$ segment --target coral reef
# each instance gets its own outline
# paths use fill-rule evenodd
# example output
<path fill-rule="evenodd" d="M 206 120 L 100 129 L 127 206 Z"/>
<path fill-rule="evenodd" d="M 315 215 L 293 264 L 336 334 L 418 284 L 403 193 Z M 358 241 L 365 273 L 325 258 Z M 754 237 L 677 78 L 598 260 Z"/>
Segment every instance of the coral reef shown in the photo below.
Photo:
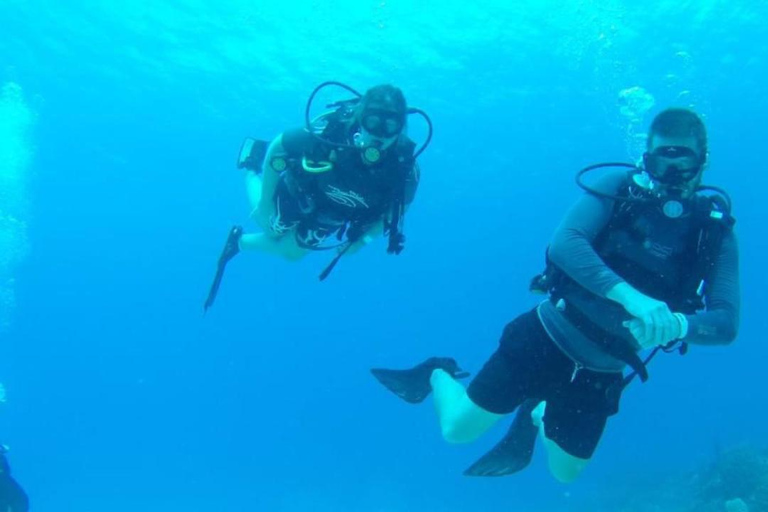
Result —
<path fill-rule="evenodd" d="M 757 512 L 768 512 L 768 450 L 758 450 L 748 447 L 741 447 L 721 453 L 711 465 L 696 474 L 692 484 L 696 493 L 690 511 L 705 512 L 723 512 L 727 510 Z"/>
<path fill-rule="evenodd" d="M 627 477 L 619 484 L 611 483 L 608 490 L 582 510 L 610 510 L 620 512 L 768 512 L 768 450 L 742 446 L 717 453 L 713 460 L 695 471 L 672 473 L 665 469 L 663 479 L 659 479 L 660 473 L 645 472 L 645 478 Z"/>

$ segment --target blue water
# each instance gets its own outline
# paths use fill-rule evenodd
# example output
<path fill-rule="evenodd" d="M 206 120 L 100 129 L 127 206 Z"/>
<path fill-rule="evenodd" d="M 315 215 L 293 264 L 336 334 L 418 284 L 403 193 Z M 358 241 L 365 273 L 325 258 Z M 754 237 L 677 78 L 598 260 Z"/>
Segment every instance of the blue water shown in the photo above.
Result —
<path fill-rule="evenodd" d="M 0 377 L 8 396 L 0 408 L 0 440 L 11 445 L 10 461 L 38 511 L 362 511 L 586 510 L 580 505 L 624 485 L 652 481 L 705 464 L 719 447 L 748 442 L 765 447 L 768 428 L 765 389 L 765 225 L 768 46 L 765 39 L 768 5 L 752 1 L 651 2 L 522 0 L 517 2 L 409 2 L 402 0 L 247 2 L 241 0 L 5 1 L 0 6 L 0 302 Z M 712 144 L 707 181 L 730 190 L 738 219 L 744 300 L 740 338 L 730 347 L 694 349 L 687 357 L 665 356 L 652 364 L 652 381 L 629 389 L 588 470 L 576 485 L 559 485 L 547 473 L 541 450 L 527 472 L 504 479 L 467 479 L 460 472 L 497 441 L 506 424 L 471 446 L 449 446 L 442 441 L 429 403 L 411 408 L 386 392 L 367 373 L 371 366 L 406 366 L 434 354 L 450 355 L 475 373 L 494 349 L 504 324 L 538 300 L 526 292 L 530 276 L 540 270 L 545 244 L 566 208 L 579 194 L 571 176 L 582 166 L 598 161 L 634 159 L 638 140 L 655 112 L 669 106 L 691 106 L 705 116 Z M 267 138 L 302 123 L 304 102 L 315 85 L 332 78 L 362 89 L 387 81 L 402 87 L 410 104 L 428 111 L 436 125 L 433 143 L 421 158 L 422 184 L 407 220 L 408 249 L 399 257 L 386 256 L 383 240 L 345 260 L 324 284 L 315 278 L 329 260 L 324 253 L 294 264 L 250 253 L 231 263 L 218 302 L 205 318 L 200 309 L 228 226 L 247 221 L 248 204 L 234 160 L 243 136 Z M 414 120 L 412 134 L 423 141 L 423 127 Z"/>

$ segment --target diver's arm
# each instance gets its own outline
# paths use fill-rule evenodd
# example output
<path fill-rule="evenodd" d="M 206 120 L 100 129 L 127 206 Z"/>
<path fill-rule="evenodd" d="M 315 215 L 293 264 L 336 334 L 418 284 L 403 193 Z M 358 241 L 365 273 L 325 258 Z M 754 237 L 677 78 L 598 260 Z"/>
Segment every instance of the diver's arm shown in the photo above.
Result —
<path fill-rule="evenodd" d="M 346 254 L 353 254 L 370 243 L 375 238 L 382 236 L 385 230 L 385 226 L 387 222 L 386 213 L 382 218 L 369 226 L 361 237 L 346 250 Z M 404 216 L 409 209 L 415 197 L 416 191 L 418 187 L 420 175 L 418 164 L 414 163 L 406 180 Z"/>
<path fill-rule="evenodd" d="M 354 254 L 374 240 L 373 239 L 382 235 L 384 231 L 384 220 L 381 219 L 368 227 L 360 237 L 356 241 L 351 243 L 349 248 L 345 250 L 346 255 Z"/>
<path fill-rule="evenodd" d="M 274 194 L 281 175 L 273 169 L 271 163 L 274 157 L 285 157 L 287 153 L 282 143 L 282 133 L 271 142 L 264 159 L 260 175 L 250 170 L 246 172 L 246 186 L 249 199 L 252 209 L 251 216 L 262 228 L 265 232 L 269 232 L 269 222 L 275 211 Z"/>
<path fill-rule="evenodd" d="M 345 252 L 348 254 L 352 254 L 358 251 L 373 241 L 374 239 L 383 235 L 385 230 L 385 225 L 387 221 L 385 217 L 382 218 L 370 225 L 359 239 L 351 244 L 349 248 Z M 404 214 L 410 208 L 410 204 L 406 204 Z"/>
<path fill-rule="evenodd" d="M 600 297 L 604 297 L 621 305 L 637 321 L 627 325 L 641 346 L 655 346 L 673 339 L 678 331 L 673 331 L 680 325 L 666 303 L 644 294 L 633 287 L 607 266 L 594 249 L 593 242 L 603 229 L 612 220 L 615 200 L 599 197 L 593 194 L 585 194 L 570 210 L 556 233 L 549 250 L 550 259 L 570 277 L 586 289 Z M 626 184 L 625 173 L 616 172 L 605 176 L 593 187 L 598 191 L 614 195 Z"/>
<path fill-rule="evenodd" d="M 688 322 L 688 334 L 684 339 L 687 343 L 702 345 L 718 345 L 729 344 L 737 337 L 739 325 L 740 309 L 739 257 L 737 239 L 732 231 L 724 237 L 720 252 L 709 280 L 705 297 L 706 309 L 693 315 L 686 315 Z"/>
<path fill-rule="evenodd" d="M 548 255 L 551 261 L 571 278 L 582 286 L 596 295 L 620 302 L 618 298 L 629 297 L 634 289 L 607 266 L 597 253 L 593 245 L 594 240 L 612 218 L 615 201 L 585 193 L 570 209 L 555 232 L 548 250 Z M 622 171 L 605 175 L 592 187 L 596 190 L 614 195 L 625 182 L 625 175 Z"/>

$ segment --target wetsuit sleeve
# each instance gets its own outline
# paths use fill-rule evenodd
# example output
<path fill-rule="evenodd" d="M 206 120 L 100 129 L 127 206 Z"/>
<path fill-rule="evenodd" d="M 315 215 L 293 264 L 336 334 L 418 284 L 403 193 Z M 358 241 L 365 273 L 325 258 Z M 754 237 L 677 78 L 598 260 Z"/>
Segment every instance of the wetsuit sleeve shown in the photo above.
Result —
<path fill-rule="evenodd" d="M 612 218 L 615 204 L 614 200 L 599 197 L 593 194 L 586 193 L 572 206 L 555 232 L 551 241 L 548 252 L 550 260 L 572 279 L 591 292 L 601 297 L 605 297 L 606 293 L 617 284 L 625 281 L 611 270 L 599 256 L 593 245 L 595 239 Z M 626 174 L 622 172 L 614 172 L 604 176 L 592 186 L 596 191 L 614 195 L 626 184 Z"/>
<path fill-rule="evenodd" d="M 731 343 L 737 337 L 740 319 L 740 296 L 739 257 L 737 240 L 734 232 L 729 232 L 723 239 L 721 249 L 707 284 L 707 290 L 705 294 L 705 310 L 693 315 L 688 315 L 689 329 L 685 341 L 694 344 L 711 345 Z"/>

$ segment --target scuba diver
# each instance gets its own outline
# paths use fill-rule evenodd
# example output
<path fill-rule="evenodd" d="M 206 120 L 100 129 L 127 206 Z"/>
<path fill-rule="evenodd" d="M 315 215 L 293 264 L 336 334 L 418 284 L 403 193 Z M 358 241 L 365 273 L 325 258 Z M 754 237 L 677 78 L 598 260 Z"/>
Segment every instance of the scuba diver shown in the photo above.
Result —
<path fill-rule="evenodd" d="M 0 444 L 0 512 L 27 512 L 29 509 L 29 500 L 26 493 L 11 475 L 11 469 L 6 457 L 7 447 Z"/>
<path fill-rule="evenodd" d="M 505 476 L 524 469 L 531 460 L 537 436 L 543 440 L 551 473 L 561 482 L 571 482 L 580 475 L 595 451 L 609 417 L 618 413 L 621 392 L 638 375 L 643 382 L 648 378 L 646 365 L 659 350 L 684 352 L 688 345 L 729 345 L 737 337 L 740 309 L 739 259 L 729 196 L 721 189 L 700 185 L 708 157 L 706 128 L 700 118 L 688 109 L 667 109 L 653 119 L 642 164 L 597 164 L 578 173 L 577 182 L 587 191 L 570 210 L 555 232 L 548 249 L 546 271 L 532 280 L 531 290 L 549 295 L 537 306 L 506 325 L 497 349 L 466 389 L 458 380 L 467 376 L 454 359 L 434 357 L 406 370 L 372 369 L 373 375 L 386 387 L 408 403 L 420 403 L 432 392 L 443 436 L 450 443 L 472 442 L 507 414 L 518 411 L 505 437 L 464 472 L 470 476 Z M 629 167 L 604 173 L 591 185 L 584 184 L 583 175 L 595 169 Z M 638 354 L 649 351 L 644 360 Z"/>
<path fill-rule="evenodd" d="M 241 226 L 232 227 L 220 257 L 216 276 L 204 306 L 205 311 L 213 304 L 226 264 L 241 251 L 260 251 L 295 261 L 314 251 L 335 250 L 335 257 L 319 278 L 325 279 L 343 255 L 354 253 L 380 234 L 388 235 L 388 254 L 399 254 L 404 246 L 403 221 L 404 213 L 413 200 L 419 183 L 418 156 L 427 148 L 432 136 L 432 122 L 422 110 L 408 107 L 402 90 L 390 85 L 377 85 L 362 95 L 350 87 L 338 82 L 324 82 L 314 89 L 306 105 L 304 127 L 286 131 L 270 142 L 247 139 L 241 150 L 238 167 L 245 170 L 247 194 L 252 208 L 251 216 L 261 228 L 261 233 L 245 233 Z M 315 95 L 330 84 L 353 94 L 353 98 L 336 102 L 326 106 L 332 109 L 311 120 L 310 113 Z M 414 113 L 426 119 L 429 130 L 426 140 L 419 148 L 407 135 L 407 119 Z"/>

